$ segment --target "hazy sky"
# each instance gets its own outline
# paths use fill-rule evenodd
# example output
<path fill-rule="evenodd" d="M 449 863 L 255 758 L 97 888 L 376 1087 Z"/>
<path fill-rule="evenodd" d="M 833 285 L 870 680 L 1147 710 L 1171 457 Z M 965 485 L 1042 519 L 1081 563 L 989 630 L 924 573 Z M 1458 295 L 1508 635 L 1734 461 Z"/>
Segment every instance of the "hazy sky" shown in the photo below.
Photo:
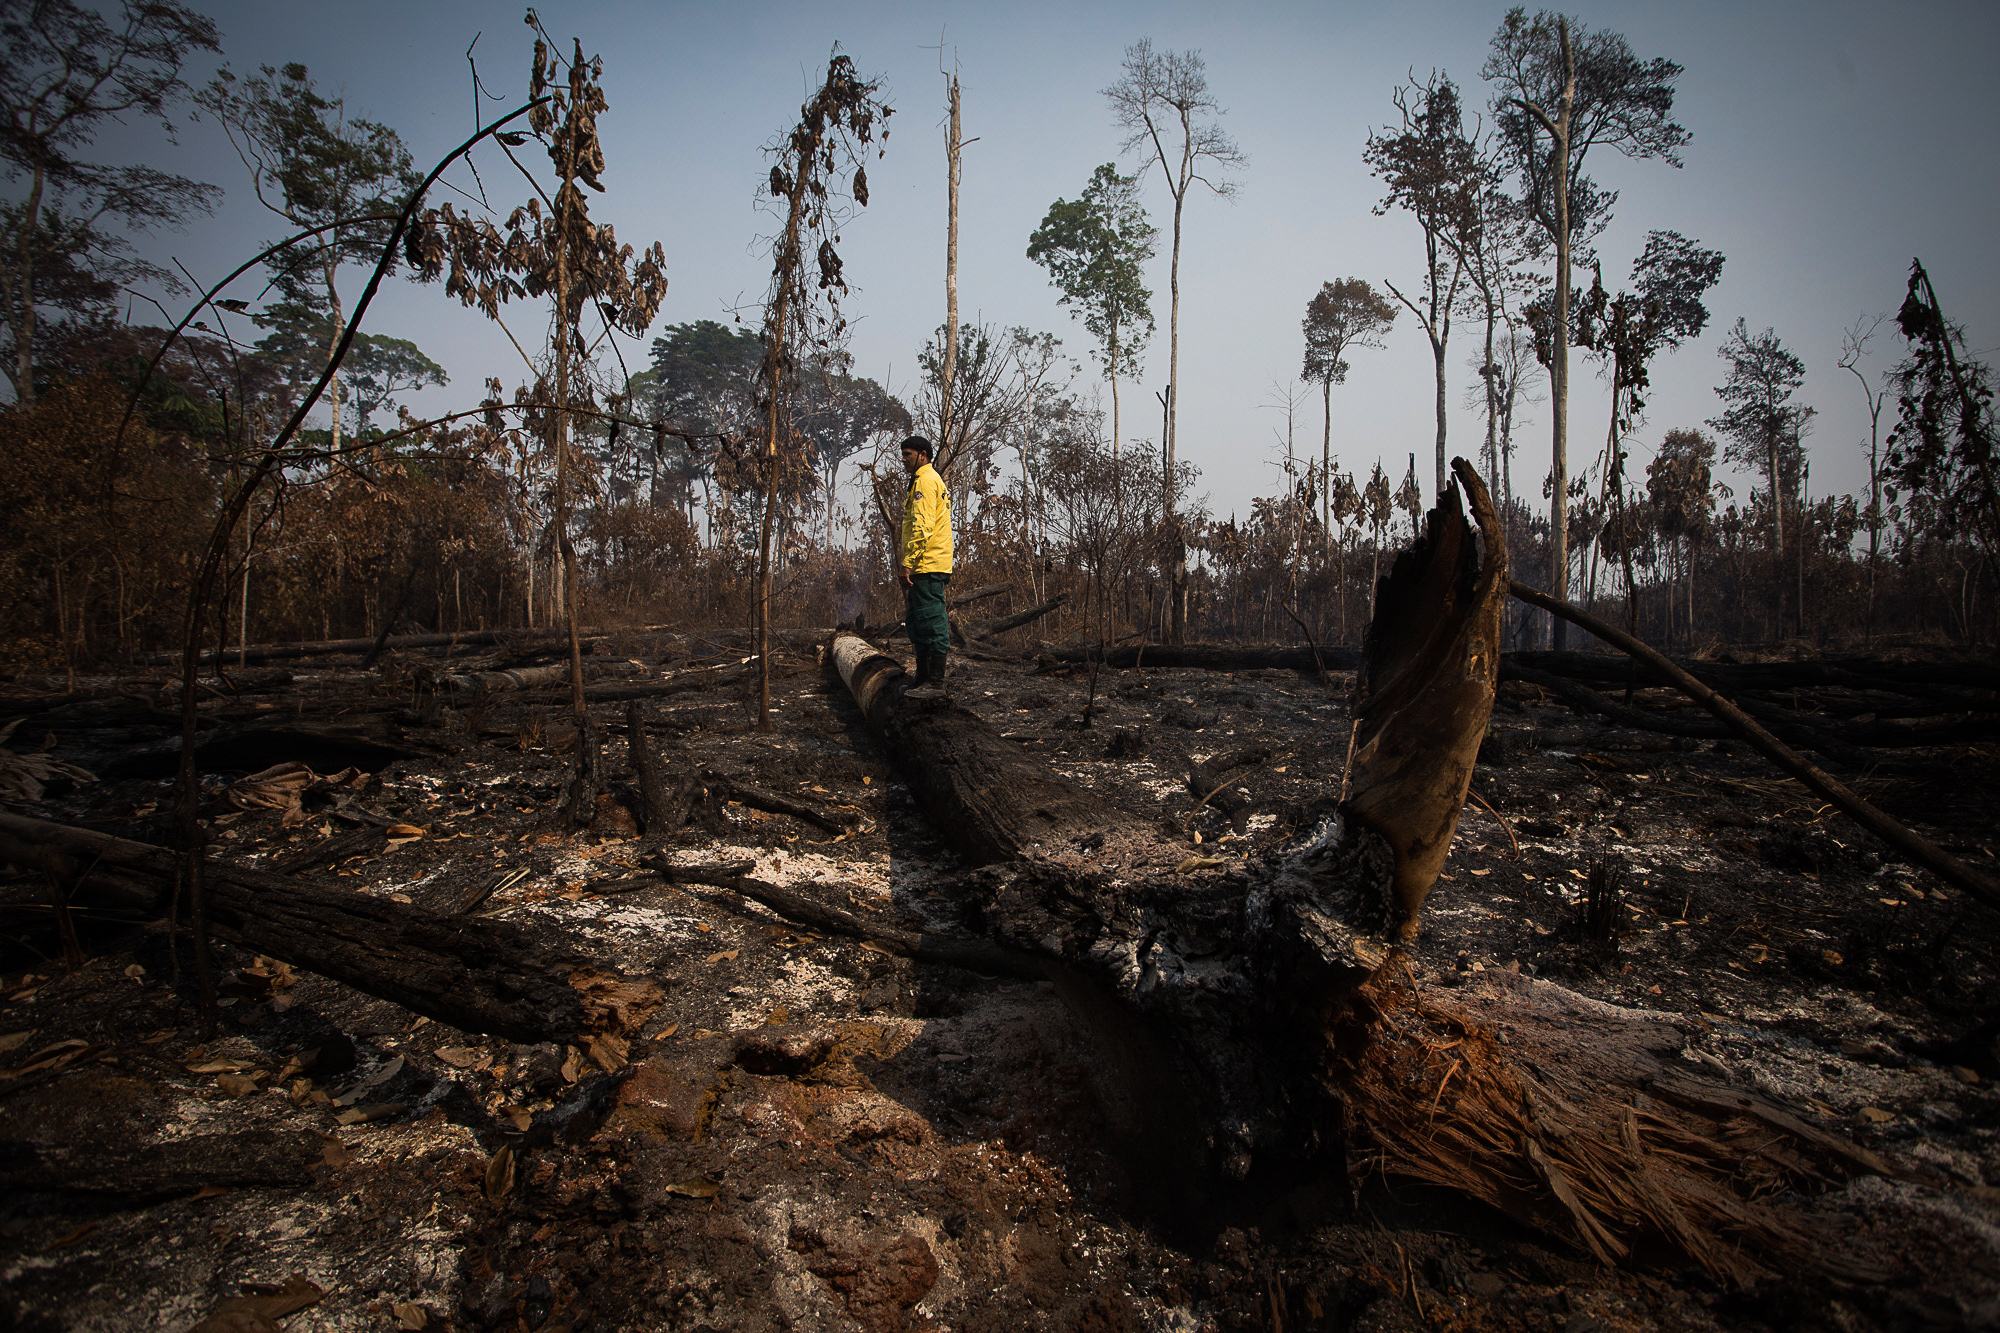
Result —
<path fill-rule="evenodd" d="M 1237 199 L 1191 198 L 1184 240 L 1180 444 L 1220 517 L 1277 488 L 1285 413 L 1270 406 L 1299 381 L 1302 310 L 1322 281 L 1345 276 L 1413 283 L 1422 271 L 1421 233 L 1407 214 L 1374 215 L 1381 188 L 1360 160 L 1366 134 L 1394 115 L 1389 95 L 1409 70 L 1449 72 L 1474 110 L 1492 95 L 1478 74 L 1505 6 L 1473 3 L 1153 4 L 777 3 L 755 5 L 560 3 L 540 7 L 547 28 L 605 57 L 607 190 L 592 209 L 631 243 L 663 242 L 672 284 L 659 323 L 718 317 L 761 298 L 768 272 L 754 190 L 769 168 L 761 148 L 792 123 L 837 41 L 897 108 L 884 160 L 869 163 L 873 202 L 843 235 L 858 370 L 908 394 L 918 348 L 943 319 L 944 174 L 939 36 L 960 73 L 965 114 L 959 293 L 963 318 L 1056 332 L 1090 377 L 1086 337 L 1023 251 L 1051 200 L 1074 196 L 1120 141 L 1101 93 L 1135 39 L 1203 53 L 1225 127 L 1248 156 Z M 1600 249 L 1609 283 L 1623 279 L 1648 229 L 1675 229 L 1727 255 L 1707 334 L 1656 363 L 1649 419 L 1632 436 L 1637 477 L 1664 431 L 1716 415 L 1722 336 L 1739 316 L 1776 333 L 1807 362 L 1813 492 L 1865 489 L 1866 416 L 1859 384 L 1836 366 L 1844 326 L 1899 304 L 1910 258 L 1920 255 L 1977 349 L 2000 340 L 2000 269 L 1993 242 L 2000 183 L 1992 137 L 2000 118 L 2000 4 L 1679 2 L 1582 4 L 1571 11 L 1586 25 L 1624 33 L 1638 54 L 1684 64 L 1674 115 L 1691 133 L 1683 170 L 1594 151 L 1590 172 L 1620 197 Z M 530 39 L 518 6 L 469 2 L 298 4 L 209 4 L 235 69 L 300 60 L 355 113 L 394 124 L 424 166 L 466 137 L 475 111 L 465 53 L 472 41 L 489 88 L 524 88 Z M 1427 483 L 1434 427 L 1430 348 L 1406 312 L 1383 350 L 1354 353 L 1348 383 L 1334 388 L 1334 449 L 1362 477 L 1379 455 L 1399 478 L 1412 451 Z M 147 242 L 209 280 L 279 231 L 249 196 L 242 168 L 212 125 L 188 123 L 176 148 L 143 130 L 104 145 L 227 187 L 232 197 L 209 224 Z M 454 379 L 411 400 L 420 412 L 472 403 L 489 373 L 515 384 L 524 368 L 501 334 L 433 289 L 399 283 L 376 302 L 371 329 L 416 339 Z M 1160 330 L 1140 385 L 1126 394 L 1126 435 L 1154 434 L 1166 363 L 1168 196 L 1153 176 L 1145 194 L 1163 238 L 1151 275 Z M 1484 417 L 1462 402 L 1480 331 L 1471 319 L 1453 327 L 1450 451 L 1477 458 Z M 1578 355 L 1573 374 L 1573 471 L 1602 446 L 1606 402 L 1592 362 Z M 1517 434 L 1516 489 L 1537 494 L 1548 467 L 1548 408 L 1535 404 Z M 1321 405 L 1309 391 L 1295 427 L 1302 450 L 1318 453 Z M 522 193 L 505 162 L 481 164 L 494 199 Z M 1902 349 L 1885 324 L 1869 368 L 1879 373 Z M 538 332 L 544 317 L 519 312 L 515 328 Z"/>

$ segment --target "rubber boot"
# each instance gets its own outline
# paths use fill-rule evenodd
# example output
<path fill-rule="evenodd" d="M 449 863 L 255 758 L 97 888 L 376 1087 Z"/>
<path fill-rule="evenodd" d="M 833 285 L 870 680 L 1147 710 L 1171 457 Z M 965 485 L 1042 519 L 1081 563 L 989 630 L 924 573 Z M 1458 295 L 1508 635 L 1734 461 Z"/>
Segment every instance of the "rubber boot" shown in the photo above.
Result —
<path fill-rule="evenodd" d="M 915 680 L 905 691 L 905 695 L 921 698 L 940 697 L 944 692 L 944 658 L 942 654 L 919 652 L 917 656 L 917 674 Z"/>

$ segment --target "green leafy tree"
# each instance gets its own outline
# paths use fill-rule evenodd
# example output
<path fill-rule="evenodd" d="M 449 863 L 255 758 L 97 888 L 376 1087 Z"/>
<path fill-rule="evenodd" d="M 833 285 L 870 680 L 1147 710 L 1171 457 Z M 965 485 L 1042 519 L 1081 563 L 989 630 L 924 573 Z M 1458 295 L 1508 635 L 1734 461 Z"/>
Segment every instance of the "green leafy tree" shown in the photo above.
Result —
<path fill-rule="evenodd" d="M 1094 353 L 1105 371 L 1111 389 L 1112 409 L 1111 443 L 1114 459 L 1120 446 L 1119 381 L 1141 358 L 1156 326 L 1150 308 L 1152 293 L 1143 283 L 1143 266 L 1154 257 L 1156 232 L 1137 198 L 1138 177 L 1119 174 L 1114 163 L 1098 166 L 1078 200 L 1056 199 L 1028 241 L 1027 257 L 1043 265 L 1062 294 L 1059 302 L 1073 309 L 1097 343 Z"/>
<path fill-rule="evenodd" d="M 816 357 L 801 377 L 792 416 L 794 428 L 810 452 L 820 479 L 825 511 L 825 539 L 828 550 L 833 547 L 838 475 L 841 464 L 883 435 L 906 437 L 913 425 L 908 409 L 875 380 L 851 375 L 850 360 L 844 353 Z"/>
<path fill-rule="evenodd" d="M 197 103 L 215 117 L 251 175 L 254 194 L 262 205 L 300 230 L 317 229 L 317 235 L 286 248 L 273 262 L 273 284 L 279 296 L 257 318 L 275 333 L 262 344 L 266 353 L 298 363 L 300 350 L 315 343 L 325 349 L 317 364 L 297 365 L 297 378 L 307 379 L 333 355 L 346 319 L 339 278 L 344 265 L 372 262 L 419 176 L 397 132 L 378 122 L 348 116 L 343 98 L 321 95 L 304 64 L 289 63 L 278 69 L 264 65 L 256 76 L 241 79 L 225 67 L 197 97 Z M 344 395 L 341 375 L 332 378 L 332 450 L 340 449 Z"/>
<path fill-rule="evenodd" d="M 1762 472 L 1773 511 L 1773 550 L 1782 550 L 1785 544 L 1785 510 L 1798 494 L 1805 457 L 1803 441 L 1816 410 L 1791 400 L 1805 380 L 1804 361 L 1785 347 L 1772 328 L 1752 336 L 1740 317 L 1717 354 L 1730 366 L 1725 381 L 1714 390 L 1728 408 L 1707 423 L 1725 437 L 1724 459 Z"/>
<path fill-rule="evenodd" d="M 6 343 L 0 361 L 19 403 L 35 401 L 38 326 L 44 309 L 82 318 L 106 313 L 127 285 L 150 281 L 173 292 L 182 289 L 177 277 L 135 255 L 126 232 L 182 224 L 209 211 L 219 190 L 147 165 L 108 167 L 79 160 L 107 122 L 148 119 L 173 136 L 170 108 L 188 92 L 180 71 L 197 52 L 219 50 L 214 22 L 169 0 L 123 0 L 114 17 L 67 0 L 0 0 L 0 178 L 26 186 L 23 196 L 0 205 L 0 305 L 4 305 Z"/>
<path fill-rule="evenodd" d="M 1591 148 L 1605 146 L 1631 158 L 1658 158 L 1677 168 L 1689 133 L 1670 118 L 1681 66 L 1663 58 L 1640 60 L 1620 34 L 1590 30 L 1560 14 L 1540 10 L 1532 19 L 1518 6 L 1508 12 L 1494 38 L 1482 75 L 1498 87 L 1494 110 L 1503 152 L 1521 177 L 1524 204 L 1555 259 L 1554 293 L 1547 332 L 1552 405 L 1551 567 L 1556 598 L 1567 598 L 1568 374 L 1572 249 L 1578 236 L 1587 237 L 1607 219 L 1613 196 L 1600 192 L 1583 170 Z M 1567 622 L 1552 617 L 1554 646 L 1565 645 Z"/>
<path fill-rule="evenodd" d="M 1717 451 L 1713 440 L 1696 430 L 1668 429 L 1647 469 L 1647 496 L 1660 535 L 1668 544 L 1668 638 L 1672 638 L 1674 587 L 1673 549 L 1678 547 L 1684 594 L 1684 643 L 1693 647 L 1695 551 L 1710 532 L 1716 495 L 1712 473 Z"/>
<path fill-rule="evenodd" d="M 1740 317 L 1718 354 L 1729 364 L 1728 375 L 1715 392 L 1729 406 L 1707 424 L 1725 437 L 1725 459 L 1763 473 L 1772 519 L 1772 552 L 1776 606 L 1774 625 L 1785 625 L 1784 579 L 1774 573 L 1786 547 L 1787 509 L 1794 507 L 1799 496 L 1805 462 L 1804 441 L 1815 409 L 1792 401 L 1806 374 L 1803 361 L 1784 346 L 1772 328 L 1752 336 Z"/>
<path fill-rule="evenodd" d="M 398 395 L 431 386 L 443 386 L 449 382 L 447 372 L 411 341 L 384 335 L 357 334 L 343 363 L 351 380 L 351 403 L 355 419 L 354 435 L 363 439 L 368 435 L 373 415 L 391 405 Z"/>
<path fill-rule="evenodd" d="M 758 373 L 764 358 L 764 342 L 754 331 L 707 320 L 670 325 L 651 343 L 652 362 L 645 400 L 650 420 L 679 432 L 655 435 L 656 463 L 690 493 L 699 485 L 711 542 L 718 515 L 732 512 L 718 501 L 716 487 L 733 491 L 746 460 L 744 450 L 757 432 Z M 713 448 L 698 439 L 713 436 Z"/>
<path fill-rule="evenodd" d="M 1361 348 L 1380 349 L 1399 312 L 1395 306 L 1375 291 L 1364 278 L 1345 278 L 1325 283 L 1308 303 L 1302 326 L 1305 342 L 1302 379 L 1323 387 L 1322 527 L 1331 534 L 1334 488 L 1323 480 L 1333 478 L 1330 444 L 1331 424 L 1331 386 L 1345 381 L 1350 366 L 1346 358 L 1348 351 Z"/>

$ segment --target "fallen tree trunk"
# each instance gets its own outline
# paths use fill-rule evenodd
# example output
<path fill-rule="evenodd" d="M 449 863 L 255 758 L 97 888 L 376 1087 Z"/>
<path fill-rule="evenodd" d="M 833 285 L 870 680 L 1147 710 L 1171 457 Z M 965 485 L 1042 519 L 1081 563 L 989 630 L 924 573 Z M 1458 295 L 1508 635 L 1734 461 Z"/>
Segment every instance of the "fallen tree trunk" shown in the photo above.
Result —
<path fill-rule="evenodd" d="M 381 642 L 391 650 L 462 646 L 468 647 L 504 644 L 519 649 L 544 643 L 551 647 L 567 645 L 567 635 L 523 630 L 494 630 L 457 633 L 392 636 Z M 376 648 L 378 639 L 371 637 L 278 644 L 249 645 L 242 649 L 226 649 L 219 657 L 225 667 L 233 660 L 257 663 L 317 656 L 365 654 Z M 142 665 L 173 665 L 182 661 L 179 653 L 152 653 L 135 659 Z M 594 629 L 583 634 L 584 639 L 599 640 L 609 637 L 611 630 Z M 215 665 L 218 655 L 211 651 L 203 653 L 198 661 L 203 666 Z"/>
<path fill-rule="evenodd" d="M 1740 693 L 1826 688 L 1884 692 L 1949 703 L 1962 708 L 1993 710 L 2000 692 L 2000 670 L 1990 664 L 1973 662 L 1903 662 L 1872 658 L 1842 657 L 1811 661 L 1741 662 L 1682 661 L 1676 664 L 1715 689 Z M 1507 659 L 1535 669 L 1585 680 L 1623 684 L 1632 669 L 1629 657 L 1602 652 L 1527 650 L 1507 654 Z"/>
<path fill-rule="evenodd" d="M 1490 1022 L 1421 993 L 1393 939 L 1412 933 L 1451 836 L 1491 706 L 1506 563 L 1499 525 L 1476 473 L 1460 459 L 1454 467 L 1480 529 L 1467 525 L 1454 486 L 1384 582 L 1362 676 L 1351 799 L 1312 839 L 1256 866 L 1205 857 L 1035 764 L 964 710 L 939 699 L 903 700 L 900 667 L 852 635 L 836 635 L 829 658 L 941 835 L 980 867 L 961 876 L 953 891 L 973 930 L 1011 951 L 1037 957 L 1096 1038 L 1134 1146 L 1149 1160 L 1191 1164 L 1171 1174 L 1225 1187 L 1254 1180 L 1278 1189 L 1345 1168 L 1346 1153 L 1370 1145 L 1389 1169 L 1460 1189 L 1611 1263 L 1662 1245 L 1732 1282 L 1788 1267 L 1846 1271 L 1824 1236 L 1755 1200 L 1743 1164 L 1773 1142 L 1745 1143 L 1732 1129 L 1743 1110 L 1716 1110 L 1729 1089 L 1668 1098 L 1669 1069 L 1636 1033 L 1661 1026 L 1604 1005 L 1597 1022 L 1520 1023 L 1562 1008 L 1568 993 L 1551 986 L 1497 999 L 1515 1044 L 1503 1048 Z M 1774 1168 L 1791 1189 L 1881 1166 L 1777 1113 L 1761 1121 L 1783 1145 Z"/>
<path fill-rule="evenodd" d="M 1892 818 L 1795 752 L 1735 705 L 1642 642 L 1574 606 L 1515 581 L 1509 587 L 1514 597 L 1561 617 L 1636 658 L 1706 708 L 1761 753 L 1901 854 L 1988 906 L 2000 909 L 2000 883 Z"/>
<path fill-rule="evenodd" d="M 500 921 L 439 916 L 408 905 L 211 860 L 203 865 L 214 935 L 464 1030 L 531 1043 L 558 1042 L 587 1047 L 596 1039 L 629 1037 L 663 999 L 657 984 L 599 969 L 576 945 L 550 933 Z M 157 910 L 164 907 L 181 858 L 169 849 L 0 812 L 0 859 L 51 874 L 68 886 Z"/>
<path fill-rule="evenodd" d="M 1809 688 L 1891 692 L 1906 698 L 1933 698 L 1944 707 L 1911 704 L 1849 703 L 1848 712 L 1871 720 L 1843 720 L 1816 709 L 1809 711 L 1795 705 L 1798 686 L 1789 688 L 1795 702 L 1788 704 L 1778 683 L 1796 674 L 1674 664 L 1712 689 L 1729 692 L 1736 705 L 1789 744 L 1814 749 L 1837 761 L 1864 768 L 1877 760 L 1863 751 L 1961 744 L 2000 736 L 2000 716 L 1993 703 L 1926 685 L 1897 691 L 1849 672 L 1837 682 L 1824 679 Z M 1595 654 L 1537 652 L 1504 655 L 1500 679 L 1536 684 L 1557 693 L 1574 704 L 1632 725 L 1674 734 L 1711 738 L 1737 734 L 1725 724 L 1616 703 L 1590 687 L 1594 684 L 1626 689 L 1639 665 L 1628 657 L 1626 668 Z M 1885 717 L 1928 720 L 1920 724 L 1881 720 Z"/>
<path fill-rule="evenodd" d="M 1091 645 L 1045 645 L 1039 652 L 1057 662 L 1085 663 L 1101 659 L 1105 666 L 1120 669 L 1147 667 L 1209 670 L 1226 672 L 1271 669 L 1317 672 L 1322 664 L 1328 671 L 1351 671 L 1360 668 L 1362 653 L 1352 649 L 1321 647 L 1316 651 L 1309 645 L 1199 644 L 1143 644 L 1114 647 L 1101 652 Z"/>

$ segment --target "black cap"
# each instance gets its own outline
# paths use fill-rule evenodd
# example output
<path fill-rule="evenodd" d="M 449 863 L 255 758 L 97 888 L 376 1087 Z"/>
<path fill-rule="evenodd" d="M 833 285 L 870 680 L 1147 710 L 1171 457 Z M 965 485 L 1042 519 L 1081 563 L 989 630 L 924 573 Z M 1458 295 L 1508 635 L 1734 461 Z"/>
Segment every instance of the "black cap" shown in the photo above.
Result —
<path fill-rule="evenodd" d="M 929 458 L 934 457 L 934 445 L 926 438 L 915 434 L 905 439 L 900 446 L 902 450 L 916 450 Z"/>

